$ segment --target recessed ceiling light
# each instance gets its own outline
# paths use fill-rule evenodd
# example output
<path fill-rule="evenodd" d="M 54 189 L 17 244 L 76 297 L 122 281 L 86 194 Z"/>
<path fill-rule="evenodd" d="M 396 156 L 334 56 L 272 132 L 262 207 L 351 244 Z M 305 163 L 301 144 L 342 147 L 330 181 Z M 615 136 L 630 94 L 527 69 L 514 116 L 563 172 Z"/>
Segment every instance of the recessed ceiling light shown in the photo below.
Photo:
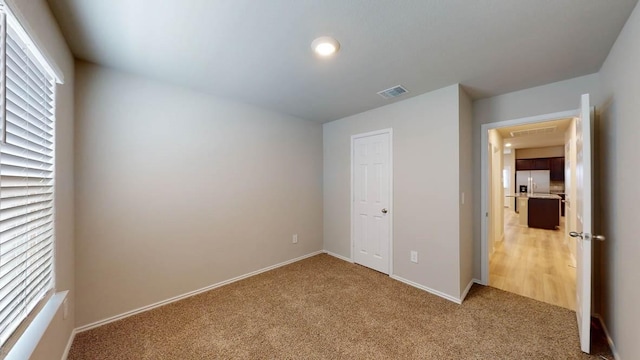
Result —
<path fill-rule="evenodd" d="M 331 55 L 335 53 L 340 49 L 340 45 L 338 41 L 332 37 L 326 36 L 321 37 L 317 38 L 311 43 L 311 47 L 315 53 L 321 56 L 326 57 Z"/>
<path fill-rule="evenodd" d="M 510 147 L 513 145 L 510 143 L 506 143 L 505 145 L 506 147 Z"/>

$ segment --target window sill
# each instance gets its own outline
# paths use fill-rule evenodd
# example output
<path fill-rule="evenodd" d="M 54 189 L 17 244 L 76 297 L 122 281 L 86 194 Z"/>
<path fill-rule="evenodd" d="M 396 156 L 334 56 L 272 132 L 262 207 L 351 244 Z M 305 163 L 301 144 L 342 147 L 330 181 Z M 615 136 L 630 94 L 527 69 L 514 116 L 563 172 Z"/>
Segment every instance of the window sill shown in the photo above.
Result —
<path fill-rule="evenodd" d="M 51 297 L 29 325 L 24 332 L 16 342 L 7 355 L 3 360 L 18 360 L 29 359 L 32 354 L 63 303 L 69 291 L 63 291 L 55 294 Z"/>

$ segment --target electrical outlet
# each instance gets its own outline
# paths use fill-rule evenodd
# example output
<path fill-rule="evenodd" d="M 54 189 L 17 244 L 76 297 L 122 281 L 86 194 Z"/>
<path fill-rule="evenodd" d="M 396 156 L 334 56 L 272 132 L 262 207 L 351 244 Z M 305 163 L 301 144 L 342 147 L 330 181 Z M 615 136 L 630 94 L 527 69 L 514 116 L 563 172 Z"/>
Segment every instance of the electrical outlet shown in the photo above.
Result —
<path fill-rule="evenodd" d="M 298 234 L 293 234 L 292 238 L 292 242 L 293 244 L 297 244 L 298 242 Z"/>
<path fill-rule="evenodd" d="M 410 254 L 410 261 L 414 263 L 418 263 L 418 255 L 417 251 L 411 251 Z"/>

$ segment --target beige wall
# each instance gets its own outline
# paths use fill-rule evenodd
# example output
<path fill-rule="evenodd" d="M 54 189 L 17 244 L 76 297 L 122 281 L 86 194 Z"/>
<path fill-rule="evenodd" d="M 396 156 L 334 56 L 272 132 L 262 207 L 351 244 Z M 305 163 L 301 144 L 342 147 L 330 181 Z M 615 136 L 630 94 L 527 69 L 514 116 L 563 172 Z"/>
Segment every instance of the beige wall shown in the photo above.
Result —
<path fill-rule="evenodd" d="M 534 148 L 516 149 L 516 159 L 546 158 L 551 157 L 564 157 L 564 146 L 552 146 L 548 147 Z"/>
<path fill-rule="evenodd" d="M 509 188 L 505 190 L 505 196 L 509 194 L 512 195 L 516 193 L 515 171 L 515 152 L 512 148 L 511 153 L 507 154 L 503 154 L 503 166 L 505 170 L 508 166 L 510 171 L 509 182 Z M 510 197 L 508 201 L 504 203 L 508 205 L 504 207 L 508 207 L 511 211 L 515 211 L 515 198 Z"/>
<path fill-rule="evenodd" d="M 76 86 L 76 202 L 77 214 L 76 281 L 78 296 L 76 325 L 81 326 L 195 290 L 322 249 L 322 128 L 319 124 L 245 105 L 84 63 L 76 63 Z M 292 244 L 293 233 L 299 234 L 299 244 Z"/>
<path fill-rule="evenodd" d="M 473 156 L 472 138 L 473 126 L 472 101 L 461 87 L 459 90 L 459 194 L 464 193 L 464 204 L 460 198 L 460 219 L 459 223 L 460 229 L 460 291 L 464 291 L 473 279 L 473 230 L 472 226 L 473 222 L 473 166 L 472 162 Z"/>
<path fill-rule="evenodd" d="M 350 139 L 351 135 L 387 128 L 393 128 L 393 274 L 458 299 L 460 292 L 460 257 L 459 170 L 459 88 L 457 84 L 445 88 L 332 122 L 323 125 L 324 159 L 324 245 L 326 250 L 350 258 Z M 419 264 L 409 262 L 411 250 L 419 251 Z"/>
<path fill-rule="evenodd" d="M 489 220 L 490 228 L 488 240 L 488 245 L 489 255 L 493 254 L 497 242 L 502 240 L 504 232 L 504 194 L 502 170 L 504 169 L 503 158 L 503 139 L 496 129 L 490 129 L 488 136 L 488 143 L 491 150 L 489 160 L 490 170 L 489 168 L 490 184 L 490 203 Z"/>
<path fill-rule="evenodd" d="M 66 320 L 62 318 L 62 307 L 44 334 L 31 359 L 58 359 L 62 356 L 74 326 L 75 307 L 74 262 L 74 173 L 73 163 L 74 145 L 73 141 L 74 105 L 74 60 L 45 0 L 14 0 L 8 2 L 39 47 L 62 72 L 65 83 L 56 87 L 56 146 L 55 150 L 56 156 L 55 233 L 55 278 L 57 291 L 69 290 L 68 303 L 70 313 Z"/>
<path fill-rule="evenodd" d="M 481 227 L 480 221 L 482 213 L 480 201 L 481 191 L 480 178 L 481 159 L 480 161 L 481 141 L 480 133 L 482 124 L 497 122 L 576 109 L 579 107 L 580 95 L 586 93 L 590 93 L 592 101 L 597 104 L 602 100 L 598 74 L 594 74 L 576 78 L 510 93 L 473 102 L 474 133 L 473 137 L 474 143 L 474 149 L 478 149 L 474 153 L 474 179 L 478 179 L 474 184 L 474 247 L 474 272 L 476 279 L 481 277 Z"/>
<path fill-rule="evenodd" d="M 576 167 L 577 158 L 576 137 L 576 123 L 574 119 L 565 133 L 565 242 L 569 248 L 572 262 L 575 267 L 576 263 L 576 241 L 568 235 L 570 232 L 577 228 L 577 204 L 576 200 L 577 196 Z"/>
<path fill-rule="evenodd" d="M 594 103 L 600 108 L 597 130 L 598 160 L 596 164 L 596 182 L 600 192 L 596 199 L 596 210 L 600 215 L 595 230 L 607 237 L 606 243 L 595 242 L 599 286 L 596 290 L 600 295 L 595 307 L 602 315 L 616 346 L 620 359 L 634 359 L 640 357 L 640 343 L 638 335 L 640 327 L 640 289 L 637 285 L 640 278 L 640 263 L 638 259 L 640 244 L 637 233 L 639 216 L 640 192 L 638 181 L 640 177 L 640 152 L 638 148 L 638 137 L 640 133 L 640 122 L 638 118 L 638 101 L 640 95 L 640 8 L 636 6 L 600 71 L 604 97 L 604 101 Z"/>

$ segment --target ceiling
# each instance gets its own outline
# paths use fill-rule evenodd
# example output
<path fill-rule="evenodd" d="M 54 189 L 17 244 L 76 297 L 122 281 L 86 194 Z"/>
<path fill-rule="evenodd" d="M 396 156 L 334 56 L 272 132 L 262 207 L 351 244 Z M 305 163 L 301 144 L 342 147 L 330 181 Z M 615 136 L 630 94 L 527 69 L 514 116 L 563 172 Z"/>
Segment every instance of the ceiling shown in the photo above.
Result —
<path fill-rule="evenodd" d="M 460 82 L 474 99 L 481 98 L 597 72 L 638 0 L 565 0 L 543 1 L 519 0 L 348 0 L 121 0 L 99 1 L 75 0 L 48 0 L 75 56 L 79 59 L 307 119 L 322 122 L 334 120 Z M 341 44 L 341 49 L 332 59 L 320 59 L 312 54 L 309 43 L 320 35 L 333 35 Z M 400 83 L 410 92 L 392 100 L 385 100 L 375 93 Z"/>
<path fill-rule="evenodd" d="M 508 127 L 498 128 L 496 129 L 502 138 L 504 143 L 510 143 L 512 149 L 536 148 L 541 147 L 556 146 L 565 144 L 565 133 L 571 124 L 572 118 L 564 119 Z M 512 133 L 520 132 L 518 136 L 513 136 Z"/>

